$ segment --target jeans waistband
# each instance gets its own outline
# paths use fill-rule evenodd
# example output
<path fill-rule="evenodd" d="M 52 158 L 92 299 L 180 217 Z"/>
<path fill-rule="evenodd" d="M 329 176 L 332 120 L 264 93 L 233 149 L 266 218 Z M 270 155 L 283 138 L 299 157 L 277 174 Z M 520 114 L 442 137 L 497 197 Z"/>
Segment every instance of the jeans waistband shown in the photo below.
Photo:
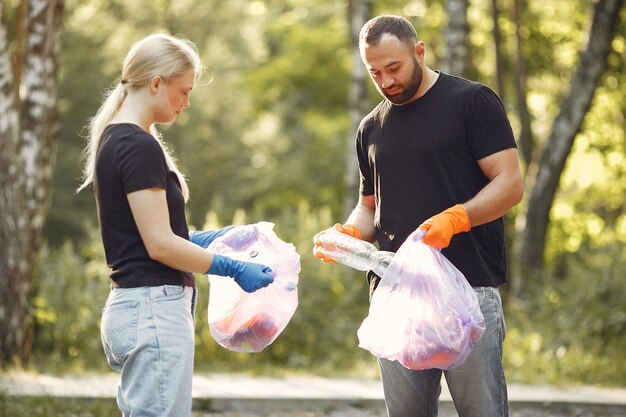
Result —
<path fill-rule="evenodd" d="M 110 288 L 129 288 L 127 289 L 136 288 L 143 288 L 141 287 L 121 287 L 118 283 L 111 279 Z M 186 285 L 178 284 L 161 284 L 163 285 L 158 285 L 154 287 L 167 286 L 172 286 L 176 287 L 177 286 L 183 287 Z"/>
<path fill-rule="evenodd" d="M 485 286 L 487 287 L 473 287 L 473 290 L 478 293 L 484 293 L 497 291 L 499 290 L 495 287 Z"/>

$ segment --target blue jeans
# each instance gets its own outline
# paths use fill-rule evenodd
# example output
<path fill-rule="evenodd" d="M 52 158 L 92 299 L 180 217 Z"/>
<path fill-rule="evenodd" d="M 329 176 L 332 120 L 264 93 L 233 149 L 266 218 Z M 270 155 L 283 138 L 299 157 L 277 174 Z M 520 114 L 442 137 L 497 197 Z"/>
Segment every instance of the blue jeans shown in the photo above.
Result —
<path fill-rule="evenodd" d="M 439 396 L 441 392 L 441 377 L 443 371 L 459 417 L 508 417 L 508 402 L 506 382 L 502 365 L 503 342 L 505 335 L 505 324 L 500 295 L 497 289 L 488 287 L 475 288 L 486 326 L 486 330 L 464 363 L 451 370 L 432 369 L 419 371 L 409 370 L 396 361 L 379 359 L 385 399 L 389 417 L 436 417 L 438 413 Z"/>
<path fill-rule="evenodd" d="M 128 288 L 112 288 L 103 310 L 101 326 L 101 335 L 103 347 L 109 364 L 112 368 L 121 372 L 121 379 L 118 387 L 117 402 L 124 417 L 184 417 L 191 416 L 193 364 L 194 358 L 194 315 L 196 295 L 196 289 L 191 287 L 167 286 Z"/>

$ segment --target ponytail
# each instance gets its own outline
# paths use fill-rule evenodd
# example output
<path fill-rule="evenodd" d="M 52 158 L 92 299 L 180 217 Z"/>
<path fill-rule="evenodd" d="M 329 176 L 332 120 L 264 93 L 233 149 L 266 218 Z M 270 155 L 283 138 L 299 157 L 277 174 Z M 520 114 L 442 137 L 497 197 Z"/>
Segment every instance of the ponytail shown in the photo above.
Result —
<path fill-rule="evenodd" d="M 95 177 L 96 159 L 99 148 L 102 135 L 105 129 L 119 110 L 127 94 L 126 84 L 120 83 L 115 87 L 110 89 L 106 92 L 104 101 L 94 117 L 89 120 L 89 133 L 87 139 L 87 145 L 83 153 L 85 161 L 83 172 L 82 184 L 78 187 L 77 192 L 79 192 L 87 187 L 94 182 Z"/>

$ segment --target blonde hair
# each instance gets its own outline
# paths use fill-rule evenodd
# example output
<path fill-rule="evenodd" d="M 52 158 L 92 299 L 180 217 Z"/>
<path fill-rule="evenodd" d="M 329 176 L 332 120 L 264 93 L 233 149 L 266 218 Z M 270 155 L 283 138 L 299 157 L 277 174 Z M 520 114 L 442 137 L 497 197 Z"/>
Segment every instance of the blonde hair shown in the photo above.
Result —
<path fill-rule="evenodd" d="M 153 34 L 135 43 L 128 52 L 123 64 L 121 82 L 107 91 L 101 106 L 95 115 L 89 120 L 87 145 L 84 151 L 85 162 L 82 183 L 78 188 L 77 193 L 94 182 L 97 153 L 100 147 L 101 137 L 105 129 L 119 110 L 130 89 L 138 89 L 149 85 L 151 79 L 156 76 L 160 76 L 166 81 L 182 76 L 190 70 L 194 70 L 197 80 L 202 72 L 202 66 L 195 46 L 191 41 L 163 34 Z M 189 191 L 185 178 L 177 167 L 171 152 L 168 150 L 154 124 L 149 131 L 162 147 L 168 167 L 178 176 L 185 200 L 189 198 Z"/>

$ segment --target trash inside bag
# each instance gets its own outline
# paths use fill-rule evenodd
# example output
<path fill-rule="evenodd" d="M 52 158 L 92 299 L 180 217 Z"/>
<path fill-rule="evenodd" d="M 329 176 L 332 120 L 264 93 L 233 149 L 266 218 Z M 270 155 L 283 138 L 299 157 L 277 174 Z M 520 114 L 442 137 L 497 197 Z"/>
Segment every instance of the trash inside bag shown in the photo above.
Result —
<path fill-rule="evenodd" d="M 421 240 L 425 231 L 417 230 L 407 238 L 396 254 L 373 295 L 368 315 L 358 330 L 359 346 L 369 351 L 377 357 L 397 361 L 407 368 L 417 370 L 437 368 L 445 370 L 453 368 L 463 363 L 486 329 L 476 294 L 460 271 L 438 250 L 425 245 Z"/>
<path fill-rule="evenodd" d="M 274 224 L 266 222 L 235 227 L 211 243 L 207 249 L 211 252 L 243 261 L 259 263 L 269 266 L 275 274 L 273 283 L 252 293 L 245 293 L 233 279 L 221 276 L 209 275 L 210 289 L 208 308 L 208 318 L 211 335 L 217 343 L 230 350 L 240 352 L 259 352 L 272 343 L 286 327 L 296 310 L 298 303 L 297 287 L 300 269 L 300 257 L 292 244 L 282 241 L 273 230 Z"/>

